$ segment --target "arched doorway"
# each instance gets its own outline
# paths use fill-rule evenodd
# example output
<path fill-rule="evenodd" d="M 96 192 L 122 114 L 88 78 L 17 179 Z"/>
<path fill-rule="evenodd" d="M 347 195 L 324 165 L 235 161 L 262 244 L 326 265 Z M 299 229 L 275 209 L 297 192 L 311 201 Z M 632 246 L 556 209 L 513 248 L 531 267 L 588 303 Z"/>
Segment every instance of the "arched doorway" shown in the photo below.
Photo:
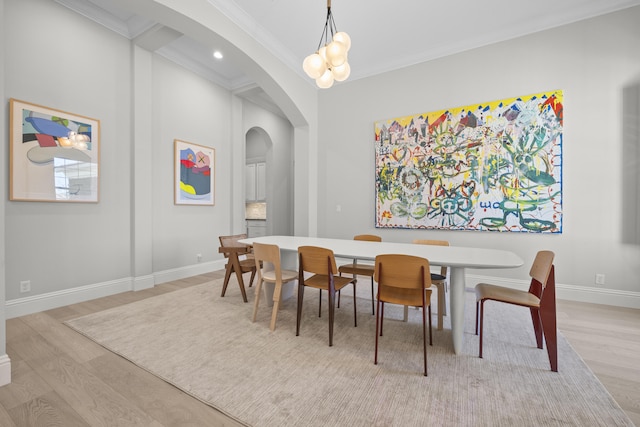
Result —
<path fill-rule="evenodd" d="M 247 224 L 247 232 L 250 237 L 265 235 L 293 235 L 293 158 L 292 141 L 282 133 L 275 142 L 263 127 L 252 127 L 245 133 L 245 216 Z"/>

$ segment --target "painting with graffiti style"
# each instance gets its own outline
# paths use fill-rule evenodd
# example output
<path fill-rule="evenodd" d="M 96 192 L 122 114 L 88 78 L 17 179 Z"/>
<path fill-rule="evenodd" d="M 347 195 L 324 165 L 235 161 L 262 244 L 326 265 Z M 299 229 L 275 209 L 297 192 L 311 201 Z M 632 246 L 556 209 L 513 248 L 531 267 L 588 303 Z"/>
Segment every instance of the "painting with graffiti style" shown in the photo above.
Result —
<path fill-rule="evenodd" d="M 562 150 L 563 128 L 563 94 L 561 90 L 547 92 L 375 122 L 376 202 L 376 228 L 419 228 L 430 229 L 562 233 Z"/>

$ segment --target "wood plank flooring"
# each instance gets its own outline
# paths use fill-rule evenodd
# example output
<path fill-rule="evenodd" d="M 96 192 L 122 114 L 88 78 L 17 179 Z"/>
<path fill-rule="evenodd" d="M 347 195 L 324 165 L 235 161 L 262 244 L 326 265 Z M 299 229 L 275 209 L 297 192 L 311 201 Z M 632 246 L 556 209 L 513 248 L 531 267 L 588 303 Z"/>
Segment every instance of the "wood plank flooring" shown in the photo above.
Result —
<path fill-rule="evenodd" d="M 224 277 L 223 270 L 159 285 L 151 289 L 137 292 L 128 292 L 13 319 L 7 320 L 7 351 L 12 363 L 12 383 L 0 388 L 0 426 L 7 427 L 44 426 L 48 427 L 101 426 L 208 426 L 240 426 L 234 420 L 123 359 L 63 325 L 65 320 Z M 564 301 L 558 301 L 558 327 L 596 375 L 637 426 L 640 425 L 640 310 Z"/>

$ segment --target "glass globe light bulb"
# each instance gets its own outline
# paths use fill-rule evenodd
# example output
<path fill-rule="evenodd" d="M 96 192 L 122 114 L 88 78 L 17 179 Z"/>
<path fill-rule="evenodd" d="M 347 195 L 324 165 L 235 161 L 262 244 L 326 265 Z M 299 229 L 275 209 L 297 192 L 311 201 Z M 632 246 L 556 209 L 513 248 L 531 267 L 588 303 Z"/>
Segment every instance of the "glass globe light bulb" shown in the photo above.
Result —
<path fill-rule="evenodd" d="M 319 56 L 326 62 L 324 63 L 328 62 L 327 59 L 326 53 L 327 47 L 327 45 L 323 45 L 318 51 Z"/>
<path fill-rule="evenodd" d="M 345 45 L 345 47 L 347 51 L 350 49 L 351 45 L 351 40 L 349 35 L 345 32 L 339 32 L 335 34 L 334 33 L 333 39 L 334 41 L 338 41 Z"/>
<path fill-rule="evenodd" d="M 334 41 L 327 45 L 326 54 L 327 58 L 327 62 L 332 66 L 340 66 L 346 62 L 347 58 L 347 51 L 345 46 L 343 43 L 334 40 Z"/>
<path fill-rule="evenodd" d="M 329 88 L 333 85 L 334 81 L 334 77 L 330 69 L 327 69 L 323 75 L 316 79 L 316 83 L 319 88 L 325 89 Z"/>
<path fill-rule="evenodd" d="M 346 62 L 340 66 L 331 68 L 331 71 L 335 80 L 339 82 L 341 82 L 345 80 L 349 77 L 350 73 L 350 65 Z"/>
<path fill-rule="evenodd" d="M 306 57 L 303 63 L 303 69 L 310 78 L 316 79 L 323 75 L 326 70 L 326 63 L 323 59 L 317 52 Z"/>

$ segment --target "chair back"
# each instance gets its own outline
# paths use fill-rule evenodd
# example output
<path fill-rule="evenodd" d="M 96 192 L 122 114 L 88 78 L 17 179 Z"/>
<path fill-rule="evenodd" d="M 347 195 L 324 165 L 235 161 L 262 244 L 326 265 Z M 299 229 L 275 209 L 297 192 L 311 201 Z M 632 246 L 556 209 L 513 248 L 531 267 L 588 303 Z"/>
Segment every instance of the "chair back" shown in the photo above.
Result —
<path fill-rule="evenodd" d="M 546 287 L 549 276 L 551 272 L 553 266 L 553 262 L 555 255 L 552 251 L 545 250 L 538 252 L 534 260 L 529 274 L 531 278 L 535 280 L 541 284 L 542 288 Z"/>
<path fill-rule="evenodd" d="M 413 242 L 415 244 L 433 245 L 444 246 L 448 246 L 450 245 L 448 241 L 444 240 L 423 239 L 414 239 Z"/>
<path fill-rule="evenodd" d="M 261 272 L 267 272 L 274 271 L 277 279 L 282 276 L 281 270 L 280 251 L 279 246 L 271 244 L 255 243 L 253 245 L 253 252 L 255 260 L 256 269 Z M 262 262 L 262 268 L 260 267 Z"/>
<path fill-rule="evenodd" d="M 368 234 L 360 234 L 362 235 L 357 235 L 353 238 L 354 240 L 365 241 L 381 242 L 383 240 L 380 236 Z"/>
<path fill-rule="evenodd" d="M 320 275 L 337 274 L 337 267 L 333 251 L 329 249 L 315 246 L 301 246 L 298 248 L 299 262 L 299 273 L 306 272 Z"/>
<path fill-rule="evenodd" d="M 431 245 L 444 246 L 450 246 L 449 242 L 445 240 L 420 239 L 414 239 L 413 242 L 415 244 Z M 446 279 L 447 273 L 448 266 L 441 266 L 440 275 L 445 277 Z"/>
<path fill-rule="evenodd" d="M 228 247 L 239 246 L 243 245 L 237 242 L 242 239 L 246 239 L 248 234 L 244 233 L 246 234 L 241 234 L 225 236 L 219 236 L 220 246 L 223 247 Z M 223 257 L 227 258 L 230 256 L 225 252 Z M 247 245 L 247 254 L 250 250 L 250 247 Z"/>
<path fill-rule="evenodd" d="M 417 306 L 423 306 L 424 301 L 423 296 L 430 295 L 431 280 L 429 260 L 423 258 L 409 255 L 395 254 L 386 254 L 382 255 L 378 255 L 375 260 L 374 279 L 378 284 L 378 299 L 381 301 L 399 304 Z"/>

